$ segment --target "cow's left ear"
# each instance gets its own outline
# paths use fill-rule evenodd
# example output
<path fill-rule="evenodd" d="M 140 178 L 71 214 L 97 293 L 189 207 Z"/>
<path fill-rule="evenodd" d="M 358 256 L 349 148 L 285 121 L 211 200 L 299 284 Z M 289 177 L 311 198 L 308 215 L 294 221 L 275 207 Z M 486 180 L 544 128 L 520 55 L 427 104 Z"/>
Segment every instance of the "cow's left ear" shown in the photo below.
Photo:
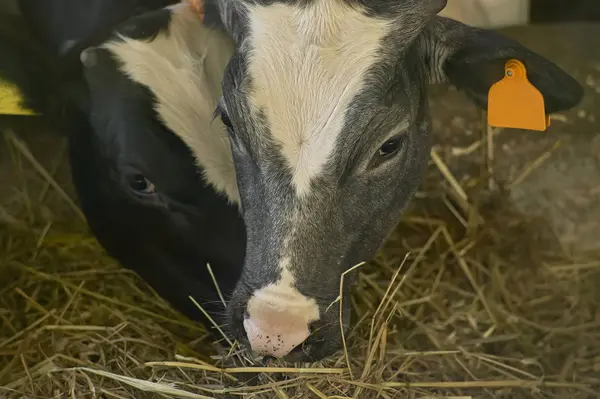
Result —
<path fill-rule="evenodd" d="M 417 45 L 419 46 L 430 82 L 446 81 L 464 91 L 481 107 L 487 107 L 487 98 L 490 87 L 504 77 L 506 61 L 516 58 L 526 66 L 528 80 L 543 94 L 547 114 L 571 108 L 578 104 L 583 96 L 583 87 L 572 77 L 549 60 L 535 53 L 516 42 L 492 31 L 474 28 L 450 19 L 436 16 L 420 35 Z"/>

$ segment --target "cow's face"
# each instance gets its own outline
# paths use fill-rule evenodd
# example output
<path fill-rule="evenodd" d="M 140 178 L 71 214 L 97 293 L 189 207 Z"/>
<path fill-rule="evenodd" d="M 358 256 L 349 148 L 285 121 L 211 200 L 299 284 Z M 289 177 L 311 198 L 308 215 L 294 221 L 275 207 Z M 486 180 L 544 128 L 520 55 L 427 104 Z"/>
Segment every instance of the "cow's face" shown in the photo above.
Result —
<path fill-rule="evenodd" d="M 516 57 L 527 65 L 532 82 L 543 92 L 549 112 L 570 107 L 581 97 L 581 87 L 552 63 L 495 33 L 473 29 L 453 21 L 433 16 L 444 2 L 428 1 L 374 1 L 317 0 L 297 2 L 237 2 L 238 21 L 243 21 L 236 53 L 230 61 L 223 80 L 223 99 L 218 106 L 224 123 L 228 126 L 248 240 L 243 275 L 229 306 L 230 323 L 236 337 L 248 343 L 256 352 L 282 358 L 295 348 L 292 358 L 302 360 L 318 359 L 340 347 L 339 306 L 331 306 L 339 295 L 340 276 L 353 265 L 371 258 L 395 224 L 419 183 L 430 152 L 430 128 L 426 89 L 429 82 L 447 79 L 470 93 L 477 102 L 484 105 L 488 88 L 503 76 L 504 61 Z M 348 326 L 348 305 L 343 314 L 344 329 Z"/>
<path fill-rule="evenodd" d="M 214 112 L 220 93 L 222 73 L 233 48 L 233 42 L 224 34 L 205 29 L 195 18 L 171 18 L 174 9 L 164 9 L 137 17 L 118 28 L 120 35 L 101 46 L 82 52 L 83 76 L 79 105 L 82 110 L 70 138 L 73 176 L 85 215 L 100 243 L 125 266 L 136 271 L 164 297 L 189 316 L 200 320 L 202 314 L 187 297 L 192 296 L 218 321 L 223 316 L 224 310 L 206 264 L 210 263 L 221 289 L 227 298 L 239 278 L 245 251 L 245 230 L 239 213 L 237 188 L 229 144 L 225 128 Z"/>

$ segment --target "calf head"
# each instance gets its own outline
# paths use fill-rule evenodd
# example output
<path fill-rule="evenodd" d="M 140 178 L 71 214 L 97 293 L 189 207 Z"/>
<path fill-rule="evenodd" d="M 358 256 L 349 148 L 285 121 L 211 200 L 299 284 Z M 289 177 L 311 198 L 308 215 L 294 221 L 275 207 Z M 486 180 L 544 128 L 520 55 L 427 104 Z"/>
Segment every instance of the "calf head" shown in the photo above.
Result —
<path fill-rule="evenodd" d="M 543 93 L 549 113 L 576 105 L 583 93 L 579 84 L 550 61 L 495 33 L 474 28 L 434 15 L 444 6 L 443 1 L 377 0 L 241 1 L 218 2 L 221 21 L 237 41 L 237 49 L 227 67 L 223 82 L 223 96 L 218 108 L 229 133 L 248 240 L 242 277 L 229 305 L 229 323 L 235 337 L 249 344 L 254 351 L 267 355 L 297 360 L 318 360 L 340 346 L 339 307 L 330 305 L 338 298 L 341 275 L 355 264 L 372 258 L 395 224 L 420 182 L 430 151 L 430 124 L 427 97 L 427 84 L 446 80 L 464 90 L 483 107 L 489 87 L 503 77 L 504 62 L 513 57 L 525 62 L 531 82 Z M 348 327 L 348 300 L 343 310 L 343 329 Z"/>
<path fill-rule="evenodd" d="M 200 310 L 188 299 L 193 296 L 213 318 L 219 320 L 224 310 L 206 265 L 210 263 L 221 289 L 226 296 L 231 293 L 239 277 L 244 256 L 245 232 L 238 205 L 239 199 L 230 147 L 225 128 L 214 112 L 221 91 L 220 84 L 224 68 L 235 45 L 224 33 L 204 27 L 187 8 L 178 6 L 145 13 L 125 21 L 105 43 L 81 52 L 82 80 L 71 92 L 80 111 L 71 116 L 70 139 L 71 164 L 75 184 L 86 218 L 100 243 L 125 266 L 134 270 L 178 309 L 193 318 L 205 321 Z"/>

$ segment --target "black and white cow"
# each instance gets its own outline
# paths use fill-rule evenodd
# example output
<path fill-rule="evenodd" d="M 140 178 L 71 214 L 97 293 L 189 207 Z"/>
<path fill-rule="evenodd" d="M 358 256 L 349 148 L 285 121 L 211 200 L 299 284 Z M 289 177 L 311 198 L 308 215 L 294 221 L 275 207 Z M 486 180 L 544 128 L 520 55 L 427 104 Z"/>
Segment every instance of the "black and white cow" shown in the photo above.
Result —
<path fill-rule="evenodd" d="M 239 198 L 229 142 L 225 127 L 215 115 L 223 71 L 235 46 L 226 34 L 204 27 L 185 6 L 174 9 L 154 11 L 131 19 L 117 29 L 118 37 L 100 46 L 85 50 L 81 55 L 89 98 L 83 101 L 85 118 L 89 119 L 92 130 L 86 136 L 75 130 L 71 136 L 71 163 L 75 182 L 84 213 L 95 235 L 105 248 L 124 265 L 135 270 L 175 307 L 197 320 L 203 320 L 201 313 L 187 296 L 193 296 L 217 322 L 223 322 L 224 308 L 206 264 L 210 264 L 220 288 L 228 299 L 239 279 L 245 251 L 245 229 L 239 210 Z M 169 19 L 170 13 L 181 9 L 176 18 Z"/>
<path fill-rule="evenodd" d="M 359 1 L 341 0 L 269 1 L 217 0 L 206 7 L 206 23 L 224 26 L 238 44 L 225 70 L 219 112 L 230 138 L 220 126 L 215 135 L 207 135 L 206 98 L 205 86 L 196 79 L 210 55 L 198 50 L 204 38 L 188 7 L 171 7 L 129 20 L 119 31 L 126 37 L 83 52 L 82 58 L 91 99 L 85 107 L 96 132 L 124 132 L 140 124 L 140 131 L 159 131 L 137 116 L 145 108 L 183 141 L 201 167 L 206 183 L 230 202 L 231 219 L 217 216 L 234 231 L 243 231 L 234 203 L 241 207 L 247 238 L 245 253 L 220 268 L 219 280 L 236 286 L 228 305 L 227 324 L 233 337 L 249 345 L 256 353 L 298 360 L 316 360 L 340 347 L 339 308 L 331 305 L 338 295 L 339 278 L 347 268 L 372 257 L 396 222 L 419 183 L 429 155 L 430 137 L 427 84 L 446 80 L 464 90 L 481 106 L 485 106 L 488 87 L 503 76 L 503 65 L 508 58 L 520 58 L 528 68 L 530 80 L 543 92 L 549 113 L 574 106 L 583 95 L 580 85 L 549 61 L 496 33 L 475 29 L 434 15 L 443 7 L 443 1 L 391 0 Z M 150 159 L 162 159 L 164 169 L 174 160 L 148 152 L 134 162 L 115 162 L 116 154 L 139 144 L 140 138 L 128 142 L 121 133 L 109 133 L 117 148 L 102 145 L 95 158 L 116 166 L 89 173 L 81 175 L 78 185 L 92 226 L 112 253 L 144 271 L 147 278 L 182 307 L 184 298 L 207 289 L 203 276 L 190 285 L 176 281 L 204 268 L 201 263 L 176 262 L 177 257 L 165 256 L 163 261 L 151 263 L 161 243 L 172 242 L 159 234 L 165 225 L 150 218 L 162 218 L 171 226 L 179 228 L 169 211 L 181 209 L 164 200 L 189 192 L 189 186 L 171 190 L 164 188 L 184 174 L 184 168 L 155 171 L 143 163 Z M 130 215 L 148 215 L 138 231 L 130 226 L 115 240 L 119 218 L 103 221 L 111 215 L 111 197 L 129 187 L 138 192 L 153 212 L 113 212 L 123 220 Z M 168 235 L 201 248 L 206 237 L 189 228 L 184 236 L 170 229 Z M 122 184 L 108 184 L 95 201 L 95 179 Z M 141 230 L 155 239 L 137 243 L 133 234 Z M 237 244 L 225 250 L 243 249 L 242 240 L 222 235 L 223 239 Z M 193 207 L 200 200 L 193 195 L 177 202 Z M 93 133 L 85 149 L 98 145 Z M 348 327 L 348 309 L 344 309 L 344 328 Z M 74 153 L 73 162 L 83 163 L 84 151 L 79 159 Z M 178 277 L 162 273 L 184 270 Z M 147 249 L 148 257 L 132 258 Z M 215 158 L 222 166 L 210 165 Z M 190 114 L 196 122 L 188 125 Z M 128 115 L 135 123 L 126 123 Z"/>
<path fill-rule="evenodd" d="M 217 322 L 222 322 L 225 311 L 207 267 L 209 262 L 224 296 L 229 297 L 239 279 L 245 251 L 245 229 L 239 211 L 235 174 L 226 129 L 215 113 L 223 71 L 234 49 L 234 43 L 226 33 L 207 28 L 190 12 L 172 22 L 169 36 L 156 34 L 169 24 L 170 10 L 162 7 L 175 1 L 164 0 L 160 2 L 105 0 L 83 2 L 76 0 L 21 0 L 23 13 L 42 41 L 42 46 L 55 54 L 60 70 L 51 89 L 43 95 L 29 96 L 35 99 L 50 99 L 61 104 L 63 115 L 57 129 L 68 135 L 71 173 L 80 204 L 93 233 L 104 248 L 124 266 L 135 271 L 164 298 L 189 317 L 210 324 L 188 297 L 192 295 Z M 88 51 L 81 56 L 81 48 L 91 43 L 100 45 L 108 40 L 112 43 L 106 48 Z M 120 61 L 119 54 L 124 51 L 132 58 L 130 63 Z M 139 68 L 134 71 L 128 70 L 133 64 Z"/>
<path fill-rule="evenodd" d="M 526 65 L 530 81 L 543 93 L 548 113 L 571 108 L 582 98 L 583 88 L 555 64 L 495 32 L 472 28 L 436 15 L 445 5 L 445 0 L 208 0 L 205 23 L 221 23 L 237 42 L 236 51 L 226 69 L 219 111 L 229 130 L 248 242 L 242 276 L 228 306 L 229 322 L 235 337 L 249 344 L 254 351 L 273 356 L 300 359 L 319 359 L 340 347 L 339 306 L 330 306 L 338 297 L 340 275 L 353 266 L 372 257 L 395 224 L 419 184 L 429 156 L 431 140 L 427 90 L 428 83 L 446 81 L 465 91 L 480 106 L 486 106 L 489 87 L 503 77 L 505 61 L 516 57 Z M 348 328 L 349 300 L 343 313 L 344 328 Z"/>

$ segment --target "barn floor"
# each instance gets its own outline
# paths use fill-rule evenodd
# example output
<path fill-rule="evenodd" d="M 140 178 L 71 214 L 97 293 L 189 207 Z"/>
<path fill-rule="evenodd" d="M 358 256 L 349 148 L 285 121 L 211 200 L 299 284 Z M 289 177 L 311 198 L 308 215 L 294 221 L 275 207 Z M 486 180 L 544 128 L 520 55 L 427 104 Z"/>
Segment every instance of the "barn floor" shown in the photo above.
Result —
<path fill-rule="evenodd" d="M 284 380 L 261 376 L 262 391 L 244 388 L 254 398 L 356 397 L 363 398 L 471 398 L 600 398 L 600 164 L 600 25 L 574 25 L 513 28 L 505 32 L 555 61 L 586 85 L 586 97 L 579 108 L 554 117 L 549 132 L 484 131 L 480 113 L 458 92 L 439 86 L 432 95 L 439 160 L 433 162 L 420 194 L 376 261 L 365 267 L 352 301 L 361 322 L 348 341 L 353 374 L 338 371 L 347 364 L 344 353 L 328 362 L 322 376 L 297 371 Z M 65 197 L 72 196 L 62 138 L 21 121 L 0 145 L 0 398 L 62 398 L 215 397 L 223 393 L 224 377 L 201 362 L 215 363 L 201 329 L 174 313 L 134 276 L 104 256 Z M 446 166 L 469 197 L 461 204 L 477 211 L 486 222 L 473 229 L 455 197 L 457 191 L 440 172 Z M 195 371 L 164 364 L 148 368 L 145 362 L 176 360 L 175 354 L 198 358 Z M 398 280 L 393 278 L 409 248 L 411 252 Z M 384 319 L 376 312 L 377 304 L 386 300 Z M 486 178 L 487 160 L 492 156 L 492 179 Z M 236 397 L 243 391 L 234 387 L 228 393 Z M 492 135 L 493 146 L 485 140 Z"/>

